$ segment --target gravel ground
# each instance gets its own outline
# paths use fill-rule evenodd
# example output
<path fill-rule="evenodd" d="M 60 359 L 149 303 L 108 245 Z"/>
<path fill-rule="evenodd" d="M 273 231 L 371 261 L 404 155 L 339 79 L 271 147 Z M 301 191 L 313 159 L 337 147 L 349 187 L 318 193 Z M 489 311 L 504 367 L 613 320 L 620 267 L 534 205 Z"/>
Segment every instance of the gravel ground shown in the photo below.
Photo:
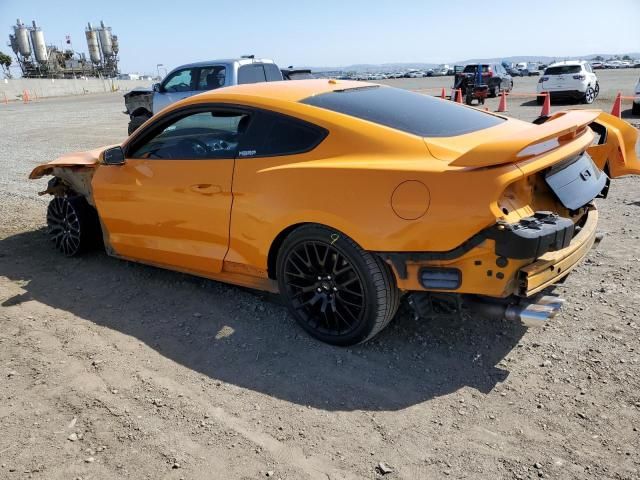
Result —
<path fill-rule="evenodd" d="M 346 350 L 321 344 L 302 334 L 276 298 L 253 291 L 121 261 L 97 252 L 73 260 L 60 257 L 49 244 L 43 229 L 46 199 L 35 194 L 45 183 L 25 180 L 32 167 L 63 153 L 122 141 L 127 126 L 120 95 L 97 95 L 0 106 L 0 219 L 0 479 L 259 479 L 376 479 L 479 478 L 640 479 L 640 345 L 639 194 L 637 177 L 615 181 L 608 199 L 599 202 L 605 239 L 558 291 L 569 300 L 563 312 L 547 328 L 527 330 L 514 324 L 472 318 L 456 321 L 417 321 L 403 313 L 373 342 Z M 638 72 L 601 72 L 602 94 L 596 106 L 609 111 L 615 90 L 631 90 Z M 450 86 L 451 78 L 390 81 L 408 89 Z M 525 119 L 535 118 L 540 108 L 524 99 L 510 102 L 510 114 Z M 516 79 L 517 89 L 533 90 L 536 79 Z"/>

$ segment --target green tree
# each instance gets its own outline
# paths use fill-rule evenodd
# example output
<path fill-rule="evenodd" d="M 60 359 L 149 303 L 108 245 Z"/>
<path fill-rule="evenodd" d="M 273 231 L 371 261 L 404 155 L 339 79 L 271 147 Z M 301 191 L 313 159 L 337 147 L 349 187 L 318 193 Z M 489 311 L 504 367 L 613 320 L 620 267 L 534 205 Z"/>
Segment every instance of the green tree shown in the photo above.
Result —
<path fill-rule="evenodd" d="M 7 78 L 11 78 L 11 74 L 10 73 L 9 68 L 12 63 L 12 58 L 8 55 L 1 51 L 0 52 L 0 66 L 1 66 L 4 73 Z"/>
<path fill-rule="evenodd" d="M 632 60 L 632 58 L 628 55 L 624 55 L 622 58 L 622 60 Z"/>
<path fill-rule="evenodd" d="M 597 56 L 593 58 L 593 60 L 598 61 L 603 61 L 604 59 L 605 58 L 600 55 L 597 55 Z"/>

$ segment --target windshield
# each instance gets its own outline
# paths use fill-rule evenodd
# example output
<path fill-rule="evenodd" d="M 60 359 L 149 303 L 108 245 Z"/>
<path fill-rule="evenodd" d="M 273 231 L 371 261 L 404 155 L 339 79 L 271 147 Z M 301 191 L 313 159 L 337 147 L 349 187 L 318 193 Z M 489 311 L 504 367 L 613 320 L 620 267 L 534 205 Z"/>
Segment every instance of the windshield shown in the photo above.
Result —
<path fill-rule="evenodd" d="M 300 102 L 355 117 L 422 137 L 456 136 L 480 130 L 500 124 L 504 119 L 484 112 L 430 96 L 391 87 L 372 86 L 333 91 L 304 99 Z"/>

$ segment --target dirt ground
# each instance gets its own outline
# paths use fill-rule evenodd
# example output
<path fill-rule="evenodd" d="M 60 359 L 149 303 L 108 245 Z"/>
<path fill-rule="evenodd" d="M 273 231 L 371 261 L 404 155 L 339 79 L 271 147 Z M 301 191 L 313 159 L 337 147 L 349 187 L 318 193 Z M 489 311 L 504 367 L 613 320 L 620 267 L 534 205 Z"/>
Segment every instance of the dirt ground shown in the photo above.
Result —
<path fill-rule="evenodd" d="M 370 479 L 511 478 L 602 479 L 640 479 L 640 253 L 640 178 L 616 180 L 607 199 L 599 202 L 604 240 L 558 290 L 569 302 L 548 327 L 529 330 L 511 323 L 472 318 L 461 321 L 418 321 L 402 313 L 379 337 L 364 345 L 342 350 L 310 339 L 297 327 L 276 298 L 240 288 L 113 259 L 98 251 L 73 260 L 57 255 L 46 236 L 43 225 L 47 199 L 36 195 L 45 183 L 25 180 L 32 167 L 64 153 L 122 141 L 127 124 L 120 93 L 0 105 L 0 450 L 0 479 Z M 631 91 L 639 72 L 602 72 L 603 92 L 595 107 L 609 110 L 616 90 Z M 523 98 L 510 102 L 510 114 L 530 121 L 540 109 Z M 391 81 L 406 88 L 437 88 L 436 80 L 449 87 L 451 78 Z M 533 90 L 536 79 L 515 79 L 519 89 Z M 382 476 L 380 461 L 392 471 Z"/>

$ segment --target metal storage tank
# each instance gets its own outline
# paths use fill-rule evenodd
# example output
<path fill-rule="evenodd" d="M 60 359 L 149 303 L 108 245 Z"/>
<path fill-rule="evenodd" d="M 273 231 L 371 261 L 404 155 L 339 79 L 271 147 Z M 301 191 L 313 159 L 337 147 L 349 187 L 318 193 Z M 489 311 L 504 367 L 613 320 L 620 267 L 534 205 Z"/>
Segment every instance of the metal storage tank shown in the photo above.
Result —
<path fill-rule="evenodd" d="M 93 63 L 100 63 L 101 59 L 100 50 L 97 33 L 92 27 L 89 22 L 86 32 L 85 31 L 86 36 L 89 54 L 90 58 Z"/>
<path fill-rule="evenodd" d="M 15 40 L 20 54 L 25 57 L 29 57 L 31 54 L 31 46 L 29 42 L 29 35 L 27 27 L 21 23 L 20 19 L 17 19 L 17 23 L 14 27 Z"/>
<path fill-rule="evenodd" d="M 119 45 L 118 38 L 116 35 L 112 35 L 112 46 L 114 54 L 116 54 L 117 55 L 119 51 Z"/>
<path fill-rule="evenodd" d="M 34 53 L 36 60 L 40 63 L 46 63 L 48 59 L 48 54 L 43 32 L 40 27 L 37 27 L 36 23 L 37 22 L 33 21 L 33 27 L 30 32 L 31 36 L 31 40 L 33 45 Z"/>
<path fill-rule="evenodd" d="M 102 48 L 102 52 L 105 57 L 113 55 L 112 36 L 110 27 L 105 27 L 103 22 L 101 20 L 101 28 L 98 30 L 99 34 L 100 41 Z"/>

